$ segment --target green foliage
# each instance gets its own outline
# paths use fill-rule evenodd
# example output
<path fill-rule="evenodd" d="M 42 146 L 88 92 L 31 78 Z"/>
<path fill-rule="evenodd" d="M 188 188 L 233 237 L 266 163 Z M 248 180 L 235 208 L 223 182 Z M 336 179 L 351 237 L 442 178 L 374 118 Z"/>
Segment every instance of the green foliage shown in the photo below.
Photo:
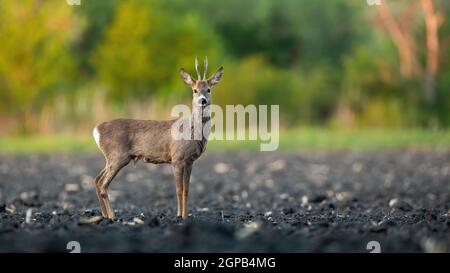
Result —
<path fill-rule="evenodd" d="M 192 61 L 196 55 L 207 55 L 212 59 L 218 59 L 218 43 L 211 31 L 204 26 L 196 16 L 192 14 L 178 15 L 165 8 L 163 1 L 154 0 L 149 2 L 137 1 L 125 1 L 120 5 L 113 21 L 106 32 L 105 38 L 100 44 L 93 60 L 100 79 L 108 85 L 111 98 L 117 102 L 122 101 L 130 97 L 141 97 L 153 94 L 159 89 L 171 83 L 174 78 L 178 78 L 179 66 L 192 66 Z"/>
<path fill-rule="evenodd" d="M 210 74 L 222 64 L 225 68 L 223 79 L 213 92 L 214 104 L 278 104 L 283 125 L 287 127 L 302 125 L 358 128 L 365 127 L 380 127 L 401 128 L 408 127 L 445 128 L 450 125 L 450 69 L 448 37 L 450 33 L 450 3 L 444 0 L 433 0 L 445 19 L 440 29 L 441 53 L 436 85 L 437 102 L 431 107 L 425 103 L 423 79 L 418 76 L 407 79 L 400 74 L 397 48 L 376 19 L 377 8 L 368 6 L 365 1 L 343 0 L 330 1 L 290 0 L 233 0 L 221 1 L 199 0 L 136 0 L 82 1 L 81 6 L 70 6 L 59 0 L 0 1 L 0 123 L 12 117 L 19 127 L 49 127 L 50 120 L 58 121 L 54 128 L 84 128 L 104 117 L 127 116 L 137 112 L 139 117 L 148 118 L 143 113 L 155 113 L 135 110 L 136 105 L 148 105 L 163 111 L 174 103 L 189 102 L 190 92 L 179 79 L 179 68 L 184 67 L 195 76 L 193 61 L 196 56 L 202 61 L 205 55 L 210 59 Z M 425 29 L 422 18 L 418 18 L 412 28 L 420 63 L 426 63 Z M 411 5 L 411 1 L 399 1 L 391 5 L 397 9 L 405 5 Z M 45 126 L 41 126 L 40 120 L 45 120 Z"/>
<path fill-rule="evenodd" d="M 83 34 L 81 38 L 74 43 L 74 53 L 79 60 L 80 70 L 88 78 L 90 73 L 96 73 L 90 62 L 91 56 L 96 53 L 94 52 L 99 42 L 103 39 L 105 30 L 111 22 L 113 18 L 120 0 L 109 0 L 107 1 L 83 1 L 82 5 L 77 9 L 75 9 L 76 14 L 82 19 L 83 29 Z"/>
<path fill-rule="evenodd" d="M 52 98 L 55 92 L 62 90 L 61 86 L 69 81 L 73 72 L 74 62 L 68 51 L 70 43 L 76 38 L 80 31 L 76 25 L 77 19 L 70 8 L 64 2 L 40 1 L 26 0 L 28 1 L 9 1 L 0 3 L 0 35 L 1 39 L 0 46 L 0 110 L 10 111 L 22 117 L 25 113 L 39 109 L 44 103 Z"/>

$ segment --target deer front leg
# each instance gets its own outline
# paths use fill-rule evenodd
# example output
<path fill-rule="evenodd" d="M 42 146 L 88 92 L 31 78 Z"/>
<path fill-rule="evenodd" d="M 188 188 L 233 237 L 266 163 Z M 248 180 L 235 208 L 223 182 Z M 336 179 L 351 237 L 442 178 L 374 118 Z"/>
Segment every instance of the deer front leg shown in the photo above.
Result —
<path fill-rule="evenodd" d="M 188 216 L 188 197 L 189 189 L 190 177 L 192 168 L 192 164 L 188 164 L 184 167 L 183 178 L 183 193 L 182 197 L 183 201 L 183 205 L 182 207 L 183 209 L 182 214 L 182 218 L 186 219 Z"/>
<path fill-rule="evenodd" d="M 189 182 L 192 165 L 184 163 L 174 163 L 173 168 L 176 185 L 177 198 L 178 204 L 177 216 L 180 216 L 187 219 L 188 213 L 187 202 L 188 198 Z"/>
<path fill-rule="evenodd" d="M 182 215 L 183 207 L 182 209 L 182 204 L 183 184 L 183 168 L 181 164 L 175 163 L 173 164 L 172 164 L 175 181 L 176 185 L 177 203 L 177 216 L 181 217 Z"/>

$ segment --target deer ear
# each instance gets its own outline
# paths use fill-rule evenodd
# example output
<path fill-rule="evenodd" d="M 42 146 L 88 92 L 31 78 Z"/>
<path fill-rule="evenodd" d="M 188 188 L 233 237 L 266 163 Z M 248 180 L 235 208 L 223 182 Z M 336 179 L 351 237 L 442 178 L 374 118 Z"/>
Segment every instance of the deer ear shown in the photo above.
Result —
<path fill-rule="evenodd" d="M 211 86 L 216 84 L 219 83 L 219 82 L 224 71 L 223 67 L 220 67 L 218 71 L 207 80 L 209 85 L 211 85 Z"/>
<path fill-rule="evenodd" d="M 192 86 L 194 83 L 195 82 L 191 76 L 182 68 L 181 67 L 180 72 L 181 77 L 185 84 L 186 84 L 190 86 Z"/>

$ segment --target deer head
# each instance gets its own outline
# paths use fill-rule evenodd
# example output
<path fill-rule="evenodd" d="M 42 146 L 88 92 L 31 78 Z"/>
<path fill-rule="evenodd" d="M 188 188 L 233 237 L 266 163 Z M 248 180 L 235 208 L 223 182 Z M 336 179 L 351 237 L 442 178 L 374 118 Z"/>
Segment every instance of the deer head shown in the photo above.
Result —
<path fill-rule="evenodd" d="M 204 63 L 204 68 L 203 79 L 199 70 L 199 66 L 197 58 L 195 60 L 195 67 L 197 74 L 197 79 L 195 79 L 181 67 L 180 71 L 181 77 L 185 84 L 192 88 L 193 96 L 193 106 L 200 107 L 205 107 L 211 105 L 211 90 L 213 86 L 217 84 L 220 80 L 224 70 L 221 66 L 210 78 L 206 78 L 208 66 L 208 60 L 206 57 Z"/>

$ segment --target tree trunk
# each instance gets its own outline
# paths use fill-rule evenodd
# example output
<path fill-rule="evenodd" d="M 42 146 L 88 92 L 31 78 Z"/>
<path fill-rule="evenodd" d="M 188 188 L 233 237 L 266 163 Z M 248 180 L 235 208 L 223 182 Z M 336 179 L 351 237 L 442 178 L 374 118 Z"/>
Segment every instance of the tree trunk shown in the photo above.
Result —
<path fill-rule="evenodd" d="M 435 102 L 436 98 L 436 89 L 435 84 L 436 80 L 436 76 L 438 72 L 439 50 L 439 40 L 438 33 L 439 27 L 442 22 L 442 15 L 435 11 L 434 6 L 432 0 L 421 0 L 424 16 L 426 28 L 427 59 L 425 77 L 425 95 L 426 101 L 429 106 L 433 106 Z"/>
<path fill-rule="evenodd" d="M 438 71 L 439 53 L 439 40 L 438 31 L 443 19 L 443 15 L 435 10 L 433 0 L 421 0 L 421 4 L 424 15 L 426 30 L 426 47 L 427 51 L 426 60 L 426 65 L 421 65 L 418 59 L 416 51 L 416 44 L 413 35 L 412 29 L 405 26 L 405 24 L 401 24 L 403 17 L 399 19 L 395 19 L 387 3 L 378 6 L 378 11 L 384 26 L 392 38 L 398 49 L 400 60 L 400 70 L 402 75 L 407 78 L 414 76 L 420 77 L 423 81 L 424 86 L 423 91 L 426 104 L 431 107 L 435 104 L 436 98 L 436 79 Z M 408 11 L 407 15 L 411 15 Z"/>

